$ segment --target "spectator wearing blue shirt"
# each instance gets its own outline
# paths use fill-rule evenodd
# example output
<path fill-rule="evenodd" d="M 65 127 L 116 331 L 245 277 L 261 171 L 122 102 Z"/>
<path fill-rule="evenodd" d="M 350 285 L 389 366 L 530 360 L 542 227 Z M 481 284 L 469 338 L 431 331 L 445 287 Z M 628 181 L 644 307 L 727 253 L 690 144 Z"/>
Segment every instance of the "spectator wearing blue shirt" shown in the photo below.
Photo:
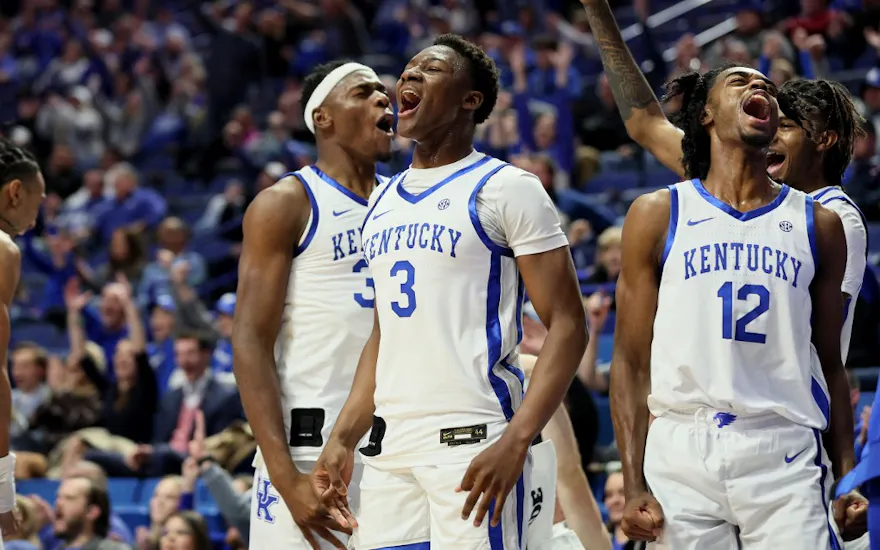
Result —
<path fill-rule="evenodd" d="M 233 319 L 236 303 L 236 293 L 226 293 L 218 300 L 215 310 L 217 315 L 216 328 L 219 333 L 220 337 L 215 346 L 211 364 L 214 374 L 221 379 L 225 379 L 232 376 L 232 366 L 233 362 L 231 338 L 233 323 Z"/>
<path fill-rule="evenodd" d="M 78 274 L 77 264 L 78 260 L 74 252 L 74 243 L 68 231 L 51 226 L 47 231 L 46 240 L 48 253 L 38 250 L 34 242 L 34 232 L 29 232 L 25 235 L 23 248 L 24 258 L 35 268 L 47 277 L 39 307 L 40 312 L 48 321 L 63 327 L 66 315 L 64 303 L 64 289 L 67 282 Z"/>
<path fill-rule="evenodd" d="M 98 207 L 104 202 L 103 185 L 104 172 L 98 169 L 86 171 L 82 179 L 82 186 L 64 201 L 59 218 L 59 222 L 69 229 L 77 240 L 85 239 L 96 222 L 95 214 Z"/>
<path fill-rule="evenodd" d="M 163 294 L 170 294 L 171 283 L 170 278 L 172 267 L 179 266 L 186 271 L 186 281 L 189 286 L 196 287 L 205 281 L 207 274 L 207 269 L 204 258 L 197 252 L 189 249 L 190 230 L 184 221 L 176 217 L 169 217 L 162 221 L 157 231 L 159 247 L 155 260 L 147 265 L 138 289 L 139 302 L 143 305 L 152 302 L 151 298 Z"/>
<path fill-rule="evenodd" d="M 128 336 L 128 331 L 124 303 L 120 296 L 126 290 L 117 283 L 111 283 L 103 288 L 97 307 L 91 304 L 83 308 L 79 316 L 83 325 L 88 340 L 97 344 L 103 349 L 105 357 L 111 358 L 115 355 L 116 346 L 120 340 Z M 115 381 L 115 374 L 112 368 L 107 368 L 107 375 L 109 383 Z"/>
<path fill-rule="evenodd" d="M 147 346 L 147 351 L 151 365 L 154 371 L 160 396 L 167 390 L 168 381 L 176 368 L 174 353 L 174 344 L 173 335 L 176 323 L 177 306 L 173 297 L 166 294 L 162 294 L 157 297 L 150 315 L 149 325 L 152 335 L 152 340 Z"/>
<path fill-rule="evenodd" d="M 138 188 L 138 176 L 134 169 L 126 163 L 120 163 L 107 172 L 107 177 L 114 189 L 114 196 L 104 200 L 96 213 L 96 220 L 94 230 L 100 242 L 105 244 L 109 242 L 113 232 L 120 227 L 130 226 L 139 231 L 155 228 L 163 218 L 167 209 L 167 205 L 164 198 L 154 190 Z"/>

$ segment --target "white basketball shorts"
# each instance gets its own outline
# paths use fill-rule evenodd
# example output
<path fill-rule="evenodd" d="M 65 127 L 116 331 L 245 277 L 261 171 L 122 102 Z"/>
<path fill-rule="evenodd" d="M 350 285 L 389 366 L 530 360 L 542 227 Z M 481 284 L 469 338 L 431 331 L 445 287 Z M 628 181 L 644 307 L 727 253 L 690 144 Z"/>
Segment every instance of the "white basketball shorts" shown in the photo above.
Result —
<path fill-rule="evenodd" d="M 470 463 L 382 470 L 365 463 L 361 486 L 361 507 L 357 516 L 358 524 L 349 547 L 358 550 L 398 549 L 417 550 L 520 550 L 528 535 L 528 501 L 531 461 L 529 456 L 520 479 L 505 501 L 498 527 L 490 527 L 491 509 L 480 527 L 473 526 L 473 512 L 470 519 L 464 521 L 461 516 L 467 492 L 456 493 L 455 489 L 460 483 Z"/>
<path fill-rule="evenodd" d="M 666 413 L 650 425 L 645 449 L 644 472 L 648 486 L 661 505 L 665 518 L 665 526 L 659 543 L 674 550 L 755 550 L 778 549 L 840 550 L 841 546 L 828 521 L 828 511 L 832 474 L 819 431 L 793 423 L 775 414 L 740 418 L 731 413 L 702 409 L 694 414 Z"/>
<path fill-rule="evenodd" d="M 256 469 L 251 504 L 249 548 L 259 549 L 282 548 L 286 550 L 308 550 L 312 548 L 295 523 L 289 510 L 272 484 L 264 465 Z M 353 476 L 349 489 L 349 503 L 354 513 L 358 508 L 360 495 L 358 488 L 363 470 L 363 464 L 355 464 Z M 294 461 L 299 472 L 310 473 L 315 461 Z M 322 550 L 335 548 L 330 543 L 319 538 Z M 344 543 L 348 540 L 348 536 L 342 533 L 332 532 Z"/>

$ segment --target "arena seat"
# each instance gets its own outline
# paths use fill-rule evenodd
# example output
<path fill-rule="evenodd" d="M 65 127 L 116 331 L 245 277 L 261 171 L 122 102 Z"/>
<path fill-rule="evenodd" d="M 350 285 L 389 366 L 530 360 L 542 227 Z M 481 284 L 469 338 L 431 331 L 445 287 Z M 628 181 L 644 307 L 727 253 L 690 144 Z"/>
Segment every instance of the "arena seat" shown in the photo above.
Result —
<path fill-rule="evenodd" d="M 138 504 L 139 500 L 139 494 L 141 480 L 137 478 L 115 478 L 108 481 L 108 494 L 113 505 L 131 505 Z"/>
<path fill-rule="evenodd" d="M 28 480 L 22 480 L 16 481 L 16 490 L 18 494 L 25 495 L 36 495 L 42 498 L 51 504 L 55 502 L 57 490 L 60 484 L 59 480 L 45 479 L 32 479 Z"/>
<path fill-rule="evenodd" d="M 140 504 L 117 505 L 116 503 L 111 501 L 111 508 L 114 513 L 118 515 L 133 532 L 140 526 L 148 527 L 150 523 L 148 506 Z"/>

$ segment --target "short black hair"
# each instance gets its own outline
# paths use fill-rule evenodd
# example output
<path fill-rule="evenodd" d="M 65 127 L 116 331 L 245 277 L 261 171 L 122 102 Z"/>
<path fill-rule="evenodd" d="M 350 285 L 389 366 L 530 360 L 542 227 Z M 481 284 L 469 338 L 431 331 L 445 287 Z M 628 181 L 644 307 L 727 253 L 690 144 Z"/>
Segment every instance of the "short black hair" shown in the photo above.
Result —
<path fill-rule="evenodd" d="M 211 335 L 202 330 L 184 328 L 175 332 L 174 336 L 174 340 L 193 340 L 197 341 L 200 350 L 204 352 L 209 352 L 214 348 L 215 342 Z"/>
<path fill-rule="evenodd" d="M 662 101 L 667 102 L 676 97 L 681 97 L 681 108 L 669 119 L 684 132 L 682 143 L 683 156 L 681 160 L 687 177 L 703 179 L 708 175 L 710 164 L 710 137 L 702 122 L 708 95 L 719 74 L 726 70 L 743 65 L 726 63 L 703 74 L 691 71 L 672 80 L 666 84 L 666 93 Z"/>
<path fill-rule="evenodd" d="M 837 135 L 837 140 L 825 154 L 822 169 L 824 178 L 832 185 L 839 185 L 845 171 L 851 160 L 856 139 L 866 133 L 862 125 L 864 120 L 859 113 L 846 87 L 838 82 L 821 79 L 790 79 L 781 88 L 777 97 L 782 113 L 803 128 L 811 140 L 820 141 L 825 131 L 834 131 Z"/>
<path fill-rule="evenodd" d="M 308 102 L 321 82 L 334 70 L 352 61 L 348 59 L 338 59 L 327 63 L 316 66 L 304 79 L 301 100 L 301 106 L 305 117 L 309 116 L 304 112 Z"/>
<path fill-rule="evenodd" d="M 474 123 L 480 124 L 486 121 L 492 113 L 498 97 L 500 73 L 494 62 L 483 50 L 473 43 L 456 34 L 442 34 L 434 40 L 434 46 L 444 46 L 450 48 L 467 61 L 473 88 L 483 94 L 483 104 L 474 112 Z"/>
<path fill-rule="evenodd" d="M 34 178 L 40 171 L 40 167 L 37 161 L 33 155 L 25 149 L 17 146 L 7 138 L 0 137 L 0 187 L 16 179 L 20 180 L 24 183 Z"/>

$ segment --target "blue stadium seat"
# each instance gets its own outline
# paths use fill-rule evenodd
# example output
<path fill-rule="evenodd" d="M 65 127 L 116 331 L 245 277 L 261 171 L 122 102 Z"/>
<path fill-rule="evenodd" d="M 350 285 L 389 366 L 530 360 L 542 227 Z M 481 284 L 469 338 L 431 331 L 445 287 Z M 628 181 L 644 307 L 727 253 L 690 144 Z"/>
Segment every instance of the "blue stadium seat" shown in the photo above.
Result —
<path fill-rule="evenodd" d="M 874 400 L 875 396 L 875 392 L 861 392 L 859 401 L 856 407 L 856 414 L 859 415 L 864 407 L 873 405 Z"/>
<path fill-rule="evenodd" d="M 51 504 L 55 502 L 56 494 L 60 483 L 58 480 L 44 479 L 33 479 L 29 480 L 21 480 L 16 482 L 16 489 L 18 494 L 23 495 L 36 495 L 42 498 Z"/>
<path fill-rule="evenodd" d="M 227 527 L 224 519 L 217 508 L 213 506 L 197 506 L 196 511 L 203 516 L 208 527 L 209 532 L 226 532 Z"/>
<path fill-rule="evenodd" d="M 155 489 L 161 479 L 159 478 L 148 478 L 141 481 L 138 488 L 135 493 L 135 502 L 143 504 L 147 504 L 152 496 Z"/>
<path fill-rule="evenodd" d="M 142 505 L 131 504 L 125 505 L 117 505 L 114 501 L 111 505 L 112 511 L 120 517 L 133 532 L 140 526 L 148 527 L 150 523 L 148 506 Z"/>
<path fill-rule="evenodd" d="M 597 353 L 597 362 L 607 362 L 611 360 L 613 349 L 613 333 L 609 334 L 603 334 L 600 336 Z M 611 321 L 612 333 L 613 331 L 613 320 L 609 319 Z"/>
<path fill-rule="evenodd" d="M 114 478 L 109 480 L 108 491 L 111 502 L 115 505 L 132 505 L 138 503 L 138 492 L 141 483 L 138 478 Z"/>
<path fill-rule="evenodd" d="M 12 340 L 16 342 L 27 341 L 35 341 L 46 347 L 54 347 L 65 348 L 69 346 L 66 334 L 52 324 L 40 322 L 32 323 L 17 323 L 14 328 L 12 334 Z"/>
<path fill-rule="evenodd" d="M 601 172 L 590 180 L 586 185 L 586 190 L 591 193 L 610 190 L 618 190 L 620 191 L 641 186 L 641 175 L 636 172 Z"/>
<path fill-rule="evenodd" d="M 196 507 L 217 507 L 213 497 L 208 489 L 207 485 L 200 480 L 199 479 L 196 486 L 194 498 Z"/>
<path fill-rule="evenodd" d="M 867 230 L 868 236 L 868 240 L 871 252 L 880 252 L 880 223 L 868 223 Z"/>

